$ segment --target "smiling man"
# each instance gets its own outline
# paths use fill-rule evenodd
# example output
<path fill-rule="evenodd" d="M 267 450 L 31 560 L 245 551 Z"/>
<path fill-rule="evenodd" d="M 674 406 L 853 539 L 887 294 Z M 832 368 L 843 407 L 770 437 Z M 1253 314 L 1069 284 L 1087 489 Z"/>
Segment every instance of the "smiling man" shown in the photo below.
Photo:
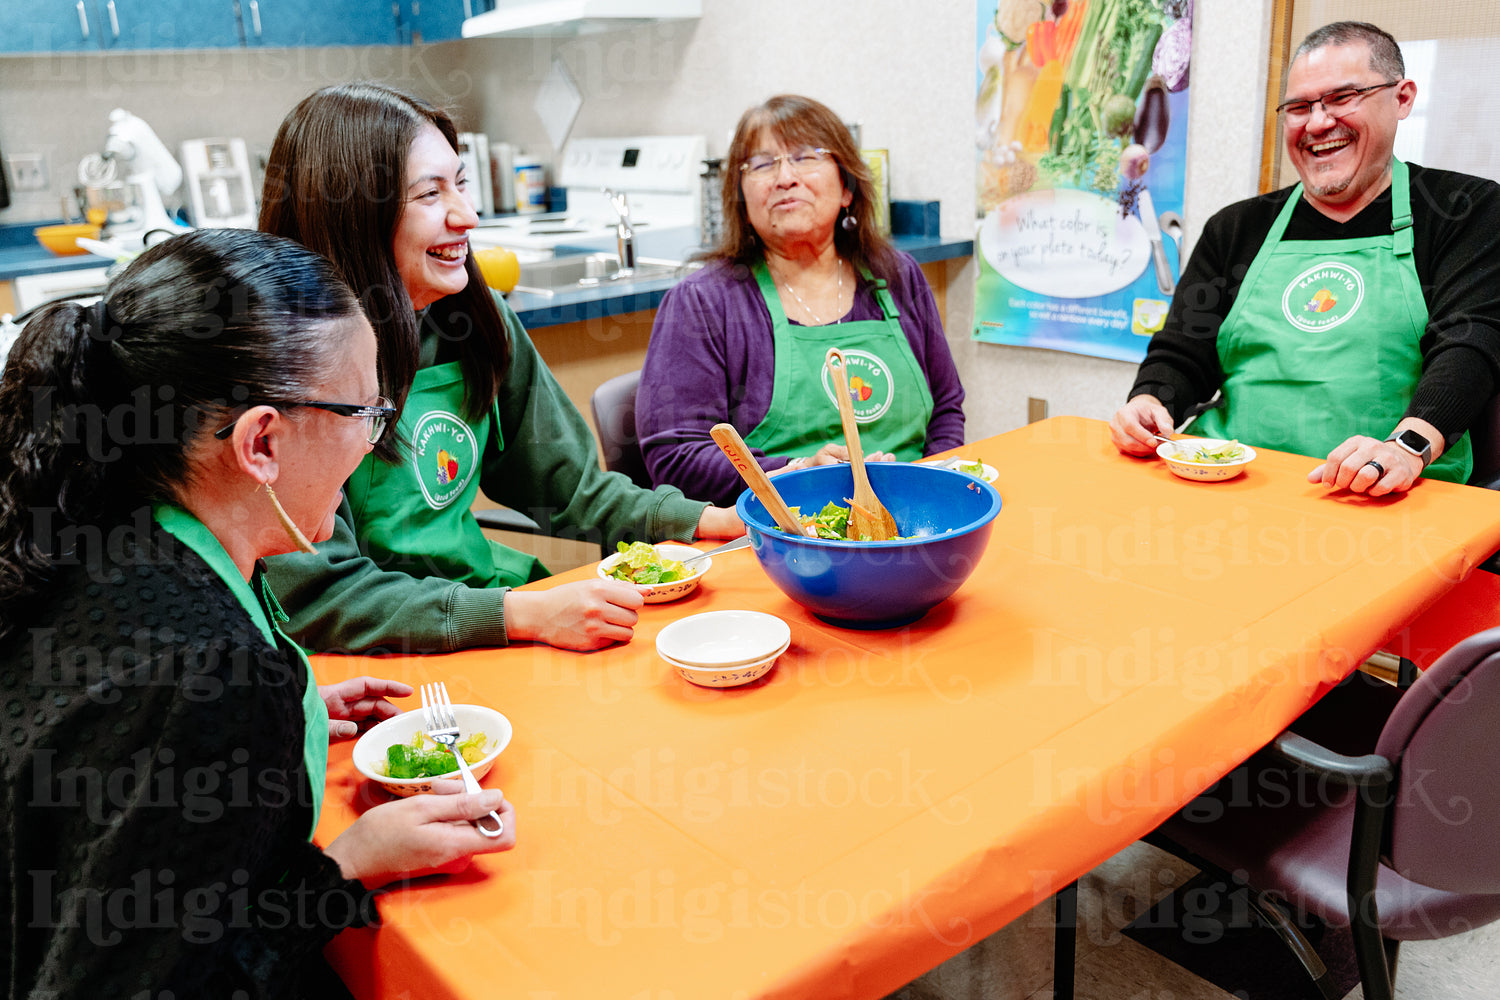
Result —
<path fill-rule="evenodd" d="M 1152 339 L 1127 402 L 1110 423 L 1116 447 L 1144 456 L 1193 407 L 1222 392 L 1222 403 L 1200 416 L 1192 431 L 1323 458 L 1308 480 L 1376 496 L 1408 490 L 1421 475 L 1463 482 L 1473 467 L 1467 429 L 1500 386 L 1500 185 L 1482 178 L 1404 163 L 1392 155 L 1397 127 L 1412 111 L 1417 93 L 1393 37 L 1370 23 L 1338 22 L 1311 32 L 1295 52 L 1279 112 L 1288 154 L 1300 178 L 1298 185 L 1231 205 L 1210 218 L 1183 274 L 1163 330 Z"/>

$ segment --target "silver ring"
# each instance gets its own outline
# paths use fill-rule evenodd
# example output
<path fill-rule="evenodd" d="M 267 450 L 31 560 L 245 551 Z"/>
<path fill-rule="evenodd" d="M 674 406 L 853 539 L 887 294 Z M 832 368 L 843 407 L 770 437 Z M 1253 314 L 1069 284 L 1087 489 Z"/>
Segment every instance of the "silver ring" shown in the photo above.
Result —
<path fill-rule="evenodd" d="M 1366 462 L 1366 466 L 1370 466 L 1376 468 L 1377 472 L 1377 480 L 1382 477 L 1386 472 L 1385 467 L 1376 460 L 1372 459 Z"/>

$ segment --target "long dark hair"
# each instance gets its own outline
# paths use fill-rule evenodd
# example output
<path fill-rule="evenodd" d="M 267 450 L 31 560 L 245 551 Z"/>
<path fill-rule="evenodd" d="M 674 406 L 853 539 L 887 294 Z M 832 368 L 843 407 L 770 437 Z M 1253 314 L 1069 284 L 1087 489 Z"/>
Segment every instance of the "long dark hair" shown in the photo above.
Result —
<path fill-rule="evenodd" d="M 778 95 L 747 111 L 740 117 L 729 149 L 722 181 L 723 226 L 721 241 L 702 258 L 749 266 L 762 259 L 764 252 L 759 236 L 751 225 L 743 193 L 743 166 L 755 151 L 752 146 L 763 130 L 779 138 L 786 147 L 820 147 L 830 151 L 838 166 L 843 184 L 854 196 L 846 211 L 856 224 L 850 228 L 834 223 L 835 250 L 852 263 L 857 272 L 865 269 L 894 286 L 900 275 L 896 254 L 888 240 L 875 228 L 874 188 L 871 174 L 854 143 L 848 128 L 832 110 L 814 99 L 797 95 Z"/>
<path fill-rule="evenodd" d="M 261 230 L 293 239 L 329 258 L 358 295 L 377 334 L 383 389 L 399 408 L 403 404 L 419 363 L 418 321 L 396 266 L 393 241 L 405 202 L 406 168 L 411 145 L 425 124 L 434 126 L 457 151 L 457 130 L 449 114 L 416 96 L 376 83 L 359 82 L 327 87 L 302 100 L 281 124 L 268 159 L 259 223 Z M 466 329 L 455 343 L 465 375 L 466 409 L 476 419 L 491 405 L 510 360 L 511 349 L 500 314 L 471 254 L 464 265 L 469 278 L 465 289 L 430 306 L 462 319 Z M 388 433 L 375 452 L 389 461 L 398 457 L 399 438 Z"/>
<path fill-rule="evenodd" d="M 75 560 L 82 528 L 119 522 L 147 502 L 178 500 L 191 478 L 190 454 L 236 406 L 252 400 L 300 400 L 334 375 L 344 355 L 339 320 L 359 315 L 359 304 L 326 260 L 288 240 L 246 230 L 199 230 L 152 246 L 112 281 L 99 304 L 62 303 L 44 310 L 22 329 L 0 378 L 0 638 L 15 629 L 20 607 L 40 594 L 59 566 Z"/>

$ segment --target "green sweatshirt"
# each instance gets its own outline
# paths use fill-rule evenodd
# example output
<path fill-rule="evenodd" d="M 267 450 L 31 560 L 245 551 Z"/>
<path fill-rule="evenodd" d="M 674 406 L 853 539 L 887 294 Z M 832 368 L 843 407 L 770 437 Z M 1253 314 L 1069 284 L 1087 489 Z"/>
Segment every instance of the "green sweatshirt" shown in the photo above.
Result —
<path fill-rule="evenodd" d="M 474 550 L 455 541 L 451 551 L 427 553 L 425 560 L 392 552 L 370 538 L 390 529 L 369 519 L 346 499 L 339 508 L 333 537 L 312 554 L 295 553 L 266 559 L 268 580 L 291 619 L 283 631 L 307 648 L 319 651 L 445 652 L 468 647 L 507 644 L 502 598 L 509 587 L 527 583 L 468 557 Z M 641 489 L 621 474 L 602 471 L 589 426 L 550 373 L 514 312 L 496 296 L 512 346 L 512 361 L 492 406 L 475 431 L 486 430 L 487 446 L 478 459 L 478 489 L 491 500 L 527 514 L 554 535 L 595 539 L 610 551 L 619 540 L 690 540 L 706 503 L 688 500 L 676 488 Z M 422 370 L 438 366 L 440 345 L 463 335 L 461 318 L 445 330 L 436 317 L 447 315 L 439 301 L 421 319 Z M 424 514 L 452 523 L 452 539 L 471 538 L 479 529 L 466 504 L 456 503 Z M 422 496 L 414 450 L 403 463 L 413 474 L 385 480 L 409 484 L 410 500 L 421 508 Z M 368 455 L 349 483 L 366 482 L 380 460 Z M 404 434 L 421 415 L 409 405 L 401 421 Z"/>

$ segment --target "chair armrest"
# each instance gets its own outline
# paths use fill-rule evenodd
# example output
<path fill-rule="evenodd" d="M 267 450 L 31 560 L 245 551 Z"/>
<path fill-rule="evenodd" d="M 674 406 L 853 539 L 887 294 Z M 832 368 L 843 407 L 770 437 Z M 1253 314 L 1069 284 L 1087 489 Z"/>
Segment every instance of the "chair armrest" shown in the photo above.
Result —
<path fill-rule="evenodd" d="M 472 512 L 476 520 L 482 527 L 531 534 L 541 534 L 543 529 L 533 519 L 520 512 L 510 508 L 501 507 L 473 510 Z"/>
<path fill-rule="evenodd" d="M 1274 739 L 1271 746 L 1278 754 L 1291 763 L 1306 770 L 1335 779 L 1346 785 L 1360 787 L 1390 783 L 1394 778 L 1394 767 L 1385 757 L 1374 754 L 1351 757 L 1334 752 L 1311 740 L 1290 731 L 1285 731 Z"/>

